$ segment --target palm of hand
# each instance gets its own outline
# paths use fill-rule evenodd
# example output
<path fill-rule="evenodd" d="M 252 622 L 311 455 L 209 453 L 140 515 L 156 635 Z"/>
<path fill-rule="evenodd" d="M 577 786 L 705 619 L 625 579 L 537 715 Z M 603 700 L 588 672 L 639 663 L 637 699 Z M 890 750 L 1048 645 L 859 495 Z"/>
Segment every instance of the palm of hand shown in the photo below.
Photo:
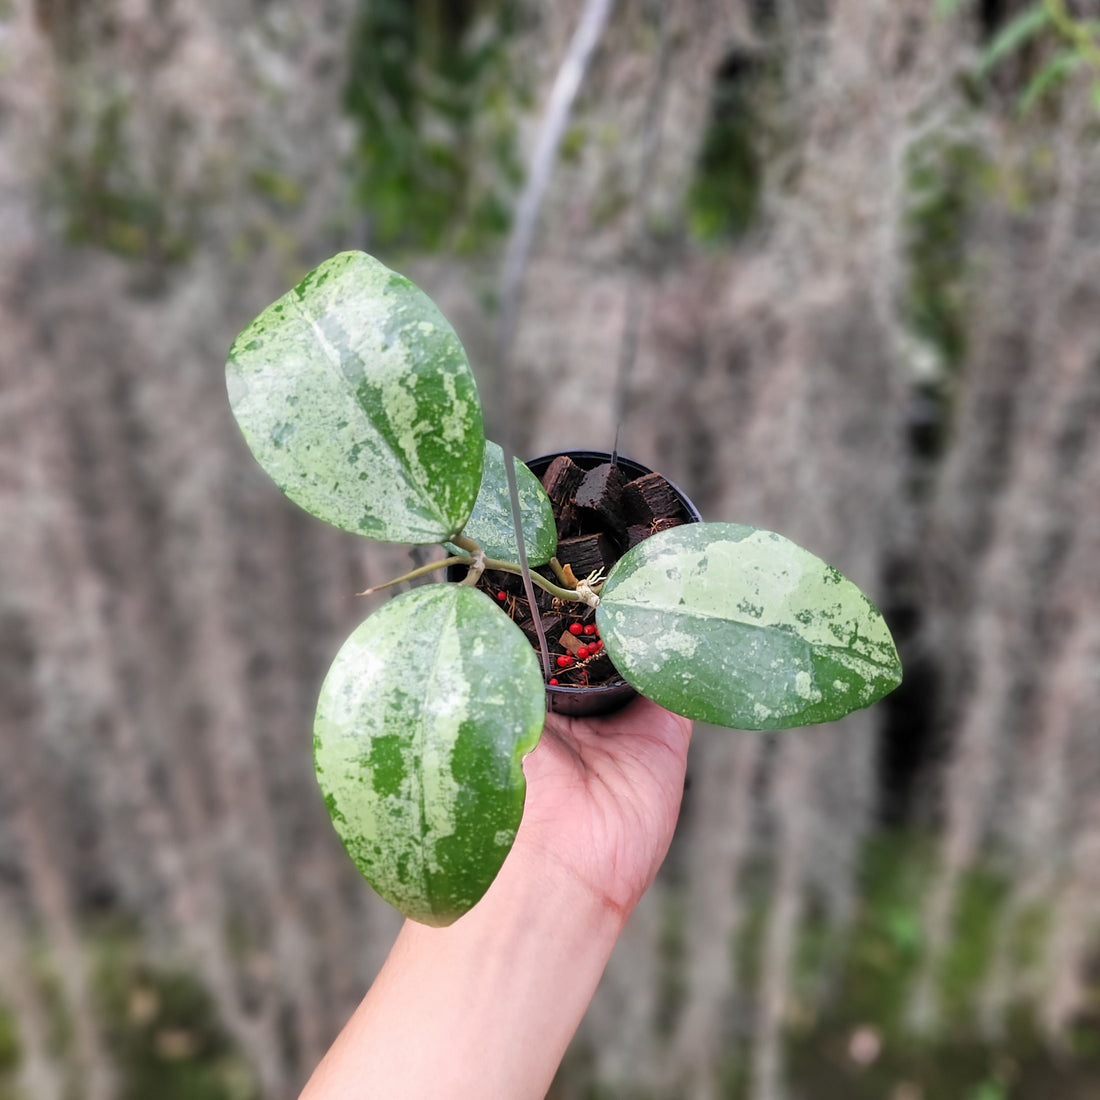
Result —
<path fill-rule="evenodd" d="M 652 881 L 671 841 L 682 797 L 691 722 L 641 697 L 624 710 L 606 718 L 584 719 L 549 715 L 539 746 L 524 761 L 528 790 L 523 820 L 516 844 L 536 858 L 556 862 L 586 886 L 603 903 L 625 914 L 630 911 Z"/>

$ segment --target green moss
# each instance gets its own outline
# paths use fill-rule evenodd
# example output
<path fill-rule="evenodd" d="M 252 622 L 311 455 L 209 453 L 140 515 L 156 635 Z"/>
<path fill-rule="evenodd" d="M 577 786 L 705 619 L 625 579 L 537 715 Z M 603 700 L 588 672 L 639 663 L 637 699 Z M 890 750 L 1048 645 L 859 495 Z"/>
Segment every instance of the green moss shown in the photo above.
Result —
<path fill-rule="evenodd" d="M 688 919 L 683 894 L 669 889 L 661 894 L 661 912 L 657 947 L 659 967 L 657 978 L 658 983 L 656 1017 L 655 1023 L 658 1034 L 666 1038 L 672 1034 L 675 1022 L 683 1006 L 687 991 L 686 972 L 687 929 Z"/>
<path fill-rule="evenodd" d="M 811 893 L 800 931 L 787 1007 L 785 1075 L 792 1092 L 804 1100 L 876 1100 L 905 1094 L 947 1100 L 1047 1100 L 1051 1097 L 1088 1096 L 1100 1073 L 1100 1033 L 1095 1019 L 1080 1022 L 1054 1052 L 1038 1030 L 1032 1005 L 1017 1005 L 1009 1015 L 1003 1038 L 991 1042 L 980 1033 L 976 1008 L 1009 883 L 985 866 L 962 875 L 952 941 L 938 976 L 943 1017 L 939 1031 L 924 1040 L 913 1036 L 904 1019 L 923 951 L 922 916 L 935 869 L 939 840 L 925 833 L 880 831 L 872 836 L 861 854 L 856 883 L 857 904 L 851 924 L 838 932 L 824 907 Z M 746 916 L 735 945 L 739 1021 L 748 1026 L 756 1015 L 762 954 L 771 913 L 774 868 L 759 860 L 744 874 L 738 891 Z M 720 1097 L 745 1100 L 751 1095 L 752 1031 L 745 1026 L 722 1052 L 716 1068 Z M 1015 930 L 1014 943 L 1027 955 L 1039 950 L 1049 912 L 1026 912 Z M 671 899 L 667 909 L 670 965 L 681 965 L 684 916 Z M 675 1021 L 684 993 L 676 982 L 665 982 L 662 993 L 676 1002 L 668 1010 Z M 878 1046 L 863 1064 L 852 1056 L 854 1035 Z M 1100 987 L 1094 991 L 1094 1010 L 1100 1018 Z"/>
<path fill-rule="evenodd" d="M 117 1100 L 258 1100 L 259 1092 L 254 1077 L 219 1020 L 215 1006 L 195 974 L 149 959 L 135 934 L 125 929 L 110 929 L 96 939 L 96 993 L 100 1008 L 100 1027 L 115 1062 L 119 1080 Z"/>
<path fill-rule="evenodd" d="M 727 61 L 715 78 L 710 117 L 686 203 L 689 230 L 696 239 L 705 242 L 723 241 L 739 236 L 753 224 L 759 207 L 763 177 L 762 161 L 759 149 L 760 122 L 755 107 L 755 70 L 734 57 Z"/>
<path fill-rule="evenodd" d="M 966 873 L 960 883 L 953 938 L 938 974 L 942 1020 L 937 1032 L 923 1041 L 908 1031 L 903 1020 L 922 952 L 921 915 L 935 866 L 933 839 L 912 833 L 879 833 L 866 845 L 860 875 L 860 904 L 829 997 L 814 999 L 818 1011 L 790 1030 L 788 1048 L 790 1074 L 805 1100 L 882 1100 L 906 1081 L 919 1086 L 921 1096 L 965 1100 L 1046 1100 L 1049 1096 L 1078 1095 L 1073 1089 L 1100 1075 L 1100 1051 L 1071 1037 L 1063 1054 L 1052 1053 L 1038 1030 L 1031 1006 L 1016 1006 L 1002 1040 L 990 1041 L 980 1033 L 976 1010 L 1009 883 L 1003 877 L 981 866 Z M 816 941 L 825 934 L 819 920 L 807 922 L 796 981 L 804 984 L 816 974 L 823 953 Z M 1037 951 L 1047 914 L 1032 911 L 1019 923 L 1014 940 L 1027 952 Z M 851 1041 L 857 1029 L 865 1029 L 881 1043 L 876 1057 L 863 1066 L 851 1057 Z"/>
<path fill-rule="evenodd" d="M 559 155 L 560 160 L 566 164 L 575 164 L 579 162 L 585 147 L 589 139 L 588 127 L 582 123 L 575 123 L 566 130 L 562 140 Z"/>
<path fill-rule="evenodd" d="M 84 142 L 71 132 L 61 143 L 51 197 L 63 210 L 65 234 L 70 243 L 98 247 L 130 259 L 172 263 L 186 259 L 192 251 L 192 241 L 184 226 L 186 211 L 181 204 L 171 208 L 165 196 L 138 178 L 126 127 L 131 102 L 121 94 L 106 102 L 90 121 L 91 140 Z"/>
<path fill-rule="evenodd" d="M 268 199 L 278 208 L 291 209 L 299 207 L 304 199 L 304 190 L 299 182 L 284 174 L 269 168 L 254 169 L 250 176 L 250 180 L 255 190 Z"/>
<path fill-rule="evenodd" d="M 950 1030 L 965 1028 L 975 1017 L 975 997 L 988 971 L 998 923 L 1008 890 L 1008 883 L 1000 876 L 979 868 L 968 873 L 961 883 L 956 910 L 955 932 L 941 970 L 941 999 L 945 1026 Z"/>
<path fill-rule="evenodd" d="M 0 1008 L 0 1097 L 3 1093 L 5 1079 L 9 1079 L 19 1065 L 21 1055 L 16 1018 L 11 1011 Z"/>
<path fill-rule="evenodd" d="M 516 141 L 515 102 L 523 96 L 507 47 L 520 19 L 517 7 L 498 0 L 369 0 L 362 0 L 349 43 L 349 80 L 345 90 L 345 107 L 360 131 L 352 164 L 358 200 L 370 223 L 373 249 L 386 252 L 401 248 L 472 250 L 508 230 L 512 194 L 522 175 Z"/>
<path fill-rule="evenodd" d="M 939 136 L 915 148 L 910 158 L 908 180 L 911 201 L 906 216 L 908 244 L 909 277 L 907 306 L 909 322 L 915 332 L 937 349 L 949 370 L 959 367 L 966 357 L 968 321 L 973 273 L 968 248 L 968 223 L 977 204 L 989 197 L 996 185 L 996 172 L 983 152 L 973 145 L 957 142 L 944 145 Z"/>

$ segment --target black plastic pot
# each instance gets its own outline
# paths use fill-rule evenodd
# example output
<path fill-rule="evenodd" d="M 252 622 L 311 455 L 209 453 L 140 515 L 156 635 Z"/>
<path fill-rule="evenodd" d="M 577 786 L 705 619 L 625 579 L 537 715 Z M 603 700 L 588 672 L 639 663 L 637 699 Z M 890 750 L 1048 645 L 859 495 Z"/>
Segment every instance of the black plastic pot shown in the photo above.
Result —
<path fill-rule="evenodd" d="M 578 687 L 558 685 L 547 685 L 548 709 L 553 712 L 573 716 L 592 716 L 610 713 L 625 706 L 636 694 L 633 688 L 623 680 L 592 687 Z M 552 461 L 560 454 L 565 454 L 579 466 L 586 470 L 611 461 L 613 456 L 609 452 L 581 450 L 571 450 L 542 456 L 529 460 L 526 464 L 537 477 L 541 478 Z M 702 519 L 693 502 L 674 484 L 669 482 L 691 523 Z M 653 472 L 648 467 L 620 455 L 615 461 L 634 478 Z"/>

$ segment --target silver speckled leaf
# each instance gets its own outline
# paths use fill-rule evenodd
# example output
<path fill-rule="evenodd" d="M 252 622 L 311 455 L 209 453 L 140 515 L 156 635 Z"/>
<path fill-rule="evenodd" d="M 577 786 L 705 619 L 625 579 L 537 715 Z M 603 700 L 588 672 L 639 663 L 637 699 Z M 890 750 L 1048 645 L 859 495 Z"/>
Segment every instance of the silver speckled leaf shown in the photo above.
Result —
<path fill-rule="evenodd" d="M 901 667 L 891 635 L 880 613 L 855 585 L 826 563 L 778 534 L 738 524 L 701 523 L 670 529 L 638 544 L 614 566 L 603 589 L 596 619 L 611 660 L 635 689 L 669 709 L 689 717 L 739 729 L 777 729 L 835 720 L 880 698 L 901 683 Z"/>
<path fill-rule="evenodd" d="M 432 925 L 448 925 L 473 906 L 492 882 L 511 846 L 522 815 L 526 787 L 520 761 L 537 743 L 545 718 L 544 685 L 535 652 L 519 628 L 483 592 L 454 584 L 429 584 L 401 594 L 363 621 L 340 650 L 322 687 L 314 728 L 315 769 L 334 825 L 355 865 L 381 896 L 410 918 Z"/>
<path fill-rule="evenodd" d="M 381 540 L 422 544 L 440 542 L 460 531 L 471 511 L 480 485 L 484 443 L 480 403 L 470 367 L 456 334 L 429 298 L 409 281 L 362 252 L 344 252 L 326 261 L 257 317 L 234 341 L 226 368 L 230 404 L 253 454 L 286 495 L 311 513 L 343 529 Z"/>
<path fill-rule="evenodd" d="M 478 543 L 489 557 L 516 562 L 518 558 L 502 447 L 486 440 L 484 469 L 480 491 L 464 533 Z M 525 547 L 529 564 L 534 567 L 547 563 L 556 552 L 557 534 L 551 503 L 540 482 L 524 463 L 516 459 L 515 464 Z"/>

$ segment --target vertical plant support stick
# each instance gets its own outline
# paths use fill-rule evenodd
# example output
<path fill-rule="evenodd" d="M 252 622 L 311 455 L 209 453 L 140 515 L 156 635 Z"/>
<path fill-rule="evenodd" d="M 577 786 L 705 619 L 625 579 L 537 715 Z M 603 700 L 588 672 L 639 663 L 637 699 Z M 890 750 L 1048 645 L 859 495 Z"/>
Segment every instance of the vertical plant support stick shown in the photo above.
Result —
<path fill-rule="evenodd" d="M 647 269 L 651 259 L 650 236 L 647 228 L 645 195 L 647 182 L 651 177 L 660 147 L 660 124 L 667 85 L 670 59 L 669 36 L 669 3 L 665 0 L 659 6 L 658 44 L 656 73 L 646 101 L 643 124 L 643 149 L 639 167 L 629 244 L 634 252 L 634 263 L 627 273 L 627 287 L 623 326 L 617 368 L 613 414 L 615 433 L 612 450 L 613 462 L 618 459 L 621 436 L 628 412 L 630 384 L 636 357 L 642 310 L 642 276 L 637 268 Z"/>
<path fill-rule="evenodd" d="M 519 562 L 522 569 L 525 592 L 536 628 L 545 678 L 549 679 L 551 674 L 548 649 L 534 594 L 523 536 L 512 440 L 510 379 L 512 350 L 517 326 L 523 282 L 540 210 L 570 113 L 589 63 L 611 10 L 613 0 L 588 0 L 555 79 L 533 152 L 525 186 L 518 205 L 516 220 L 506 251 L 501 287 L 501 303 L 497 344 L 497 356 L 502 419 L 499 435 L 502 446 Z"/>

